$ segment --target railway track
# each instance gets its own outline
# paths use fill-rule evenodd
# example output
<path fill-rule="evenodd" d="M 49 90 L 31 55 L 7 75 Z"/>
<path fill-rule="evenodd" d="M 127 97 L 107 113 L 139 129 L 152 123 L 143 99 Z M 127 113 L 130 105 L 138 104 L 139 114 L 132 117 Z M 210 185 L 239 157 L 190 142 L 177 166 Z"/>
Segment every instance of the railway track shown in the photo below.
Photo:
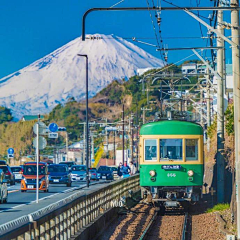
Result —
<path fill-rule="evenodd" d="M 188 213 L 182 213 L 174 211 L 170 211 L 167 213 L 162 214 L 154 208 L 143 204 L 138 204 L 129 212 L 119 216 L 116 221 L 112 223 L 110 228 L 106 229 L 103 235 L 97 239 L 104 240 L 120 240 L 124 239 L 133 240 L 155 240 L 159 239 L 164 240 L 189 240 L 189 217 Z"/>
<path fill-rule="evenodd" d="M 148 234 L 151 230 L 151 228 L 156 220 L 157 216 L 158 213 L 156 211 L 153 216 L 145 229 L 139 239 L 139 240 L 143 240 L 147 239 Z"/>
<path fill-rule="evenodd" d="M 159 216 L 157 212 L 155 212 L 155 213 L 138 239 L 139 240 L 147 240 L 145 239 L 151 240 L 155 239 L 168 240 L 174 240 L 172 239 L 179 240 L 188 240 L 189 238 L 189 215 L 187 211 L 184 215 L 167 215 Z"/>

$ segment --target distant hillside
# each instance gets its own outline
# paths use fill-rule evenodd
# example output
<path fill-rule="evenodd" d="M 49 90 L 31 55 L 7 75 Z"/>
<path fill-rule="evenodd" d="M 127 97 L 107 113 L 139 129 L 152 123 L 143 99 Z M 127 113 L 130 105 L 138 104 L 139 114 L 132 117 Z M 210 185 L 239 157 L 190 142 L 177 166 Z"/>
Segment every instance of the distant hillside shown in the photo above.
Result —
<path fill-rule="evenodd" d="M 147 105 L 147 93 L 142 91 L 142 84 L 139 80 L 144 76 L 133 76 L 128 81 L 122 80 L 115 80 L 97 94 L 93 98 L 89 99 L 89 121 L 106 121 L 107 118 L 110 123 L 121 119 L 122 109 L 123 102 L 125 106 L 125 117 L 129 116 L 131 112 L 135 114 L 134 122 L 136 123 L 136 111 L 138 113 L 140 124 L 142 121 L 142 113 L 141 108 L 147 106 L 153 109 L 150 111 L 146 111 L 146 118 L 153 121 L 155 112 L 159 110 L 160 103 L 159 102 L 159 81 L 151 87 L 156 87 L 149 94 L 149 105 Z M 59 104 L 46 116 L 44 121 L 47 125 L 51 122 L 56 122 L 59 126 L 63 126 L 67 128 L 70 143 L 82 139 L 83 129 L 83 125 L 78 124 L 85 121 L 85 101 L 77 102 L 74 98 L 70 98 L 65 105 Z M 19 156 L 20 151 L 24 154 L 28 154 L 33 153 L 32 142 L 33 137 L 32 128 L 34 121 L 29 122 L 22 122 L 6 124 L 0 124 L 0 155 L 6 155 L 7 147 L 14 147 L 16 150 L 16 157 Z M 57 140 L 48 140 L 48 148 L 43 152 L 52 154 L 54 145 L 65 145 L 65 135 L 63 132 Z M 176 72 L 180 71 L 180 67 L 174 66 L 169 69 L 169 72 L 173 70 Z M 158 71 L 156 69 L 148 72 L 146 74 Z M 100 142 L 100 139 L 96 139 L 96 142 Z"/>

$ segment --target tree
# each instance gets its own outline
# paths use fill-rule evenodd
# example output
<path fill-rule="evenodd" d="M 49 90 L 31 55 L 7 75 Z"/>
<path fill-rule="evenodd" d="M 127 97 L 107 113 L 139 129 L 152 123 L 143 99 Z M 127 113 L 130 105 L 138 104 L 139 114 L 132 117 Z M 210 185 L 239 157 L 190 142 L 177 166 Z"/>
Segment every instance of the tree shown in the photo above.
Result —
<path fill-rule="evenodd" d="M 1 107 L 0 105 L 0 124 L 2 124 L 2 123 L 11 121 L 13 119 L 12 115 L 11 110 L 5 107 Z"/>

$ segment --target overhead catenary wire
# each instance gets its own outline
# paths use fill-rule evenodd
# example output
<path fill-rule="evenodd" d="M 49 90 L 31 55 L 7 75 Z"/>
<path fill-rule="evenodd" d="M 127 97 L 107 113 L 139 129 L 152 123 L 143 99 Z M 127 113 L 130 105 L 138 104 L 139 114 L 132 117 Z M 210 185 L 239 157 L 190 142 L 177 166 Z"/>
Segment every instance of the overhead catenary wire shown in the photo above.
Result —
<path fill-rule="evenodd" d="M 173 3 L 166 0 L 161 0 L 177 8 L 179 8 L 181 7 Z M 208 19 L 208 18 L 202 15 L 199 15 L 199 17 L 203 18 Z M 194 14 L 196 15 L 195 12 Z"/>
<path fill-rule="evenodd" d="M 203 37 L 203 33 L 201 24 L 199 21 L 200 32 L 202 37 Z M 200 3 L 200 0 L 198 3 L 198 0 L 196 0 L 197 7 L 199 7 Z M 198 17 L 200 17 L 200 14 L 198 10 L 197 13 Z"/>
<path fill-rule="evenodd" d="M 201 23 L 199 22 L 200 31 L 201 35 L 201 39 L 207 39 L 206 43 L 206 47 L 208 45 L 208 41 L 209 37 L 204 37 L 203 34 Z M 172 2 L 171 2 L 167 0 L 162 0 L 162 1 L 171 5 L 177 8 L 181 8 L 180 7 Z M 215 20 L 214 25 L 216 24 L 216 17 L 217 11 L 214 11 L 214 14 L 212 14 L 212 18 L 210 20 L 210 24 L 213 19 Z M 199 17 L 209 20 L 209 18 L 199 14 L 199 10 L 198 9 L 197 14 L 192 12 L 194 14 Z M 211 50 L 211 54 L 213 63 L 214 65 L 214 52 L 215 51 Z M 196 4 L 198 8 L 201 3 L 201 0 L 196 0 Z M 210 40 L 210 46 L 213 46 L 213 42 L 211 38 Z M 218 6 L 217 4 L 216 6 L 216 2 L 215 0 L 214 3 L 214 7 Z M 205 58 L 206 58 L 206 54 L 207 54 L 205 50 L 204 57 Z M 218 2 L 220 1 L 218 0 L 216 1 Z M 212 36 L 211 37 L 214 35 L 212 33 Z"/>
<path fill-rule="evenodd" d="M 110 7 L 111 8 L 115 7 L 116 6 L 125 1 L 126 0 L 122 0 L 118 2 Z"/>
<path fill-rule="evenodd" d="M 158 8 L 159 10 L 158 13 L 155 9 L 155 16 L 157 19 L 158 30 L 160 41 L 161 47 L 164 49 L 165 48 L 163 42 L 161 27 L 161 20 L 162 22 L 161 17 L 161 0 L 159 0 L 158 3 Z M 164 55 L 164 60 L 163 62 L 164 66 L 167 65 L 167 54 L 165 50 L 164 53 L 161 54 Z M 152 0 L 153 8 L 155 7 L 154 0 Z"/>
<path fill-rule="evenodd" d="M 161 37 L 164 39 L 198 39 L 205 38 L 207 37 L 191 36 L 170 36 L 168 37 Z M 142 37 L 135 37 L 138 39 L 155 39 L 155 37 L 144 37 L 140 36 Z M 116 39 L 113 37 L 100 37 L 102 38 L 98 38 L 95 40 L 105 39 Z M 127 39 L 131 40 L 134 37 L 122 37 L 120 38 L 128 40 Z M 94 40 L 96 39 L 92 39 Z"/>
<path fill-rule="evenodd" d="M 147 6 L 149 10 L 149 13 L 151 20 L 154 32 L 157 43 L 157 45 L 160 49 L 161 48 L 160 45 L 156 29 L 155 24 L 153 20 L 152 14 L 150 9 L 150 5 L 148 0 L 146 0 Z M 161 50 L 160 52 L 160 56 L 164 63 L 164 59 Z"/>

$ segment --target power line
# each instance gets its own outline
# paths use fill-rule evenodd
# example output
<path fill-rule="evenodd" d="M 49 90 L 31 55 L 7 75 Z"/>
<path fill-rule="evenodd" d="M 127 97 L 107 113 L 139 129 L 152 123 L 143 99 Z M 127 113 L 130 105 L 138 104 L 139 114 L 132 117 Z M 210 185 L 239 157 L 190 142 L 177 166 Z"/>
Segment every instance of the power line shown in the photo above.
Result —
<path fill-rule="evenodd" d="M 199 24 L 201 35 L 203 37 L 202 27 L 200 21 Z M 200 1 L 200 0 L 199 1 L 198 3 L 198 0 L 196 0 L 197 7 L 199 7 Z M 200 16 L 200 15 L 199 11 L 197 11 L 198 15 L 199 18 Z"/>
<path fill-rule="evenodd" d="M 160 43 L 163 50 L 164 48 L 164 47 L 161 31 L 161 27 L 160 29 L 161 23 L 161 10 L 158 11 L 158 13 L 155 9 L 155 17 L 157 18 L 158 32 L 160 40 Z M 161 52 L 161 57 L 164 58 L 163 62 L 165 67 L 166 63 L 167 64 L 166 62 L 167 60 L 166 56 L 167 58 L 166 52 L 162 53 L 164 52 Z M 158 8 L 161 9 L 161 0 L 159 0 L 158 4 Z M 155 8 L 154 0 L 152 0 L 153 8 Z"/>
<path fill-rule="evenodd" d="M 171 36 L 167 37 L 161 37 L 164 39 L 198 39 L 205 38 L 207 37 L 192 36 L 182 36 L 184 37 L 180 36 Z M 141 39 L 157 39 L 154 37 L 136 37 L 134 38 Z M 113 37 L 100 37 L 102 38 L 98 38 L 101 39 L 116 39 Z M 131 39 L 134 37 L 120 37 L 123 39 Z"/>
<path fill-rule="evenodd" d="M 149 13 L 151 20 L 154 32 L 158 47 L 161 48 L 159 42 L 157 34 L 155 25 L 153 19 L 150 9 L 149 1 L 147 0 L 146 0 L 148 8 Z M 164 61 L 163 58 L 162 53 L 160 50 L 160 55 L 163 61 Z"/>
<path fill-rule="evenodd" d="M 161 0 L 177 8 L 181 8 L 181 7 L 173 3 L 166 0 Z M 199 17 L 203 18 L 208 19 L 208 18 L 202 15 L 199 15 Z M 196 15 L 197 14 L 193 13 L 194 14 Z"/>

